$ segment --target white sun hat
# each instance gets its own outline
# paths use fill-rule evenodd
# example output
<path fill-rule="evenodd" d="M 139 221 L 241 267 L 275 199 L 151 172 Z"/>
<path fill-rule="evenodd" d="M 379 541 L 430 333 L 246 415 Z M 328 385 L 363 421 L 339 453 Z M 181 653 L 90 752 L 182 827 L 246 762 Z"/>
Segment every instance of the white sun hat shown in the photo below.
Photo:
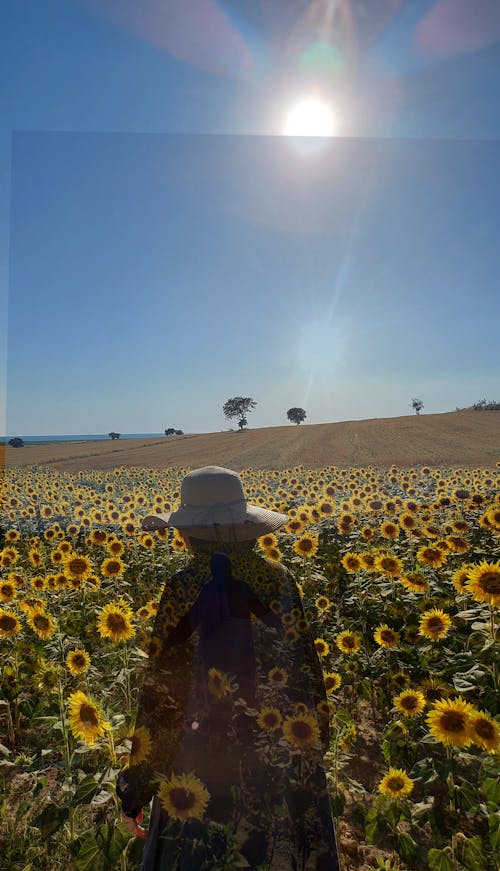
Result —
<path fill-rule="evenodd" d="M 181 502 L 180 507 L 167 513 L 147 515 L 142 522 L 142 528 L 150 531 L 167 527 L 173 527 L 190 534 L 194 539 L 240 541 L 255 539 L 284 525 L 290 519 L 287 515 L 248 503 L 245 497 L 242 483 L 239 475 L 232 470 L 216 466 L 207 466 L 188 473 L 182 481 L 180 494 Z"/>

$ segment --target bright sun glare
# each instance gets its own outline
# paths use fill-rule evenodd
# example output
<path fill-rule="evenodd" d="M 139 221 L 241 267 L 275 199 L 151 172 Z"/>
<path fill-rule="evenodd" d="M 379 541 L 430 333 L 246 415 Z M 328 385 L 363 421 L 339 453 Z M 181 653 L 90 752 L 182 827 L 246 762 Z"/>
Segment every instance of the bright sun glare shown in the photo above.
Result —
<path fill-rule="evenodd" d="M 284 135 L 291 136 L 329 137 L 333 135 L 335 131 L 335 122 L 333 114 L 328 104 L 321 100 L 313 97 L 303 99 L 294 105 L 286 117 L 284 128 Z"/>

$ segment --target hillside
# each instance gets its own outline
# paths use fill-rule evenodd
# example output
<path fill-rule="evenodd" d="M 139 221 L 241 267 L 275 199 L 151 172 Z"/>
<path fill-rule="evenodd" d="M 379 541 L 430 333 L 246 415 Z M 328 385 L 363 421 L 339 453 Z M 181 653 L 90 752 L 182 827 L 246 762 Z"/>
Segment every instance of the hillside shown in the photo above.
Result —
<path fill-rule="evenodd" d="M 409 416 L 297 426 L 291 425 L 247 430 L 242 432 L 223 432 L 134 440 L 30 445 L 20 448 L 5 447 L 6 466 L 49 465 L 60 470 L 75 471 L 82 469 L 110 469 L 121 465 L 154 468 L 177 466 L 194 468 L 210 464 L 222 465 L 238 470 L 245 468 L 286 468 L 301 464 L 307 467 L 317 468 L 327 465 L 350 466 L 372 465 L 382 467 L 394 464 L 403 467 L 417 465 L 475 467 L 493 468 L 500 459 L 500 412 L 461 411 L 432 415 Z"/>

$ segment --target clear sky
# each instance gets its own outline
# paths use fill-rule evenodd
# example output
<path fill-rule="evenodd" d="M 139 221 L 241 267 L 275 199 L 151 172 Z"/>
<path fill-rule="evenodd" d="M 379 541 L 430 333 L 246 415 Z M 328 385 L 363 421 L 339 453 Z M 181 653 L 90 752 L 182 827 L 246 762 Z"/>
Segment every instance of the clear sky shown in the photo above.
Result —
<path fill-rule="evenodd" d="M 483 397 L 499 400 L 500 109 L 495 90 L 500 77 L 500 7 L 496 0 L 417 2 L 266 0 L 164 0 L 3 0 L 0 12 L 0 274 L 6 431 L 10 435 L 100 432 L 147 432 L 172 427 L 191 432 L 227 429 L 221 406 L 231 395 L 253 396 L 258 404 L 248 417 L 250 426 L 284 425 L 289 406 L 304 407 L 308 423 L 407 414 L 412 396 L 424 400 L 424 413 L 453 410 Z M 335 135 L 326 140 L 282 136 L 286 113 L 302 96 L 321 97 L 335 116 Z"/>

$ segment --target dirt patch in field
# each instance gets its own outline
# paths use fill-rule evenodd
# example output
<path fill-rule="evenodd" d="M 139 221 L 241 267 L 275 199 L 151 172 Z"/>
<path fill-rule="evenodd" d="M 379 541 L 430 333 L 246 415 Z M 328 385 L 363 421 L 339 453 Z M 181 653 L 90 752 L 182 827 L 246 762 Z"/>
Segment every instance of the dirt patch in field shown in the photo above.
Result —
<path fill-rule="evenodd" d="M 28 445 L 23 448 L 4 447 L 6 466 L 46 465 L 64 471 L 75 472 L 84 469 L 109 470 L 119 466 L 152 468 L 183 467 L 195 468 L 210 464 L 226 466 L 239 471 L 245 468 L 282 469 L 301 464 L 311 469 L 329 465 L 389 467 L 392 463 L 403 468 L 420 465 L 493 468 L 500 459 L 500 412 L 472 411 L 432 415 L 408 416 L 322 424 L 251 429 L 243 431 L 196 434 L 159 438 L 96 442 L 59 443 Z"/>

